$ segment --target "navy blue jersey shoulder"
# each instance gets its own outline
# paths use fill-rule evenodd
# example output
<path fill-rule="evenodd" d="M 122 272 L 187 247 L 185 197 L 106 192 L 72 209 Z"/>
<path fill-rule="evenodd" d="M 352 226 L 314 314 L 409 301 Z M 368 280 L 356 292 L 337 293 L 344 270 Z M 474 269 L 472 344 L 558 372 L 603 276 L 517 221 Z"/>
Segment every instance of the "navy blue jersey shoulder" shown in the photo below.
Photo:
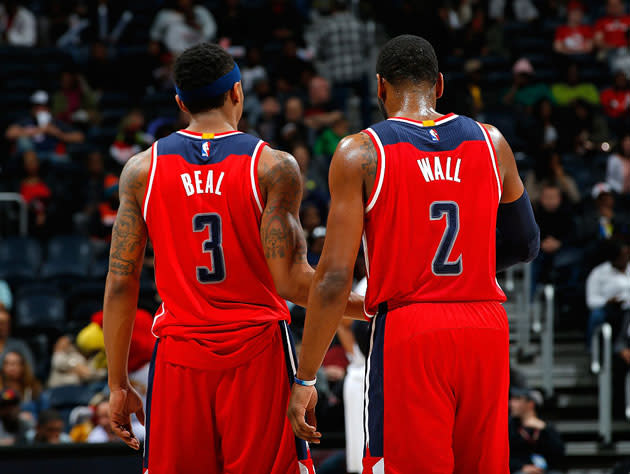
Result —
<path fill-rule="evenodd" d="M 431 152 L 449 151 L 455 149 L 466 141 L 485 141 L 485 137 L 477 122 L 466 116 L 456 116 L 442 123 L 438 122 L 433 126 L 426 126 L 407 121 L 391 119 L 380 122 L 370 127 L 378 136 L 383 146 L 401 143 L 409 143 L 420 150 Z"/>
<path fill-rule="evenodd" d="M 218 163 L 233 155 L 242 156 L 252 156 L 260 139 L 249 134 L 241 133 L 218 137 L 210 139 L 186 135 L 176 132 L 166 137 L 161 139 L 157 143 L 157 150 L 158 156 L 169 155 L 179 155 L 189 163 L 196 165 L 208 165 Z"/>

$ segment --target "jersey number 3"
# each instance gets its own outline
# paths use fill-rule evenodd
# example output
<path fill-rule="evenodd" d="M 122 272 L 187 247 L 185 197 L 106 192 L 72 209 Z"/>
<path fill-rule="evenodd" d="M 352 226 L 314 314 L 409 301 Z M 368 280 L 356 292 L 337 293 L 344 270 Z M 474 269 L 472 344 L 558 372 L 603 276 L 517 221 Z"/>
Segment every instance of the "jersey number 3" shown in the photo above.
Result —
<path fill-rule="evenodd" d="M 432 262 L 432 272 L 437 276 L 453 276 L 462 274 L 462 258 L 461 254 L 454 262 L 449 262 L 449 258 L 459 231 L 460 224 L 458 204 L 452 201 L 435 201 L 430 206 L 430 217 L 431 221 L 440 220 L 444 217 L 446 218 L 446 226 L 443 235 Z"/>
<path fill-rule="evenodd" d="M 219 283 L 225 280 L 225 264 L 222 243 L 222 223 L 220 215 L 215 213 L 207 213 L 203 214 L 198 214 L 193 217 L 193 232 L 203 232 L 208 226 L 209 239 L 204 241 L 202 245 L 202 252 L 210 254 L 211 262 L 211 269 L 205 266 L 196 266 L 196 276 L 198 281 L 203 284 L 214 283 Z"/>

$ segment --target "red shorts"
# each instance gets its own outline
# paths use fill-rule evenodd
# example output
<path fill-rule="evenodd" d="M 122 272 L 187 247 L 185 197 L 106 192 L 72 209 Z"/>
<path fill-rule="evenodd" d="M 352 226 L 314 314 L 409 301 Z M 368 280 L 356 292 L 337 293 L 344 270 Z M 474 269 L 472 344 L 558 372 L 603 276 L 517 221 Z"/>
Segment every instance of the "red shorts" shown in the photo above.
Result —
<path fill-rule="evenodd" d="M 235 367 L 207 368 L 189 367 L 169 362 L 169 349 L 177 344 L 168 337 L 159 339 L 155 349 L 149 377 L 150 388 L 147 399 L 144 473 L 157 474 L 219 473 L 294 474 L 314 474 L 312 462 L 306 443 L 295 438 L 286 414 L 290 388 L 295 370 L 295 355 L 289 330 L 285 322 L 281 321 L 266 348 L 252 359 Z"/>
<path fill-rule="evenodd" d="M 367 365 L 365 408 L 366 450 L 363 474 L 457 473 L 509 474 L 508 416 L 509 366 L 509 335 L 507 319 L 504 309 L 498 302 L 471 302 L 467 303 L 431 303 L 415 304 L 388 311 L 383 307 L 371 323 L 372 339 Z"/>

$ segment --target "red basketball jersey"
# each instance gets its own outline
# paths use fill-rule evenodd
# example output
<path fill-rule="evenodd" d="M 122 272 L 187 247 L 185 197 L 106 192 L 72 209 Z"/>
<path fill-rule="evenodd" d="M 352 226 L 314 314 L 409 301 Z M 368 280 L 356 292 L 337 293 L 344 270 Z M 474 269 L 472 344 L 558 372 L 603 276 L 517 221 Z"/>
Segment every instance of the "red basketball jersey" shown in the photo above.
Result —
<path fill-rule="evenodd" d="M 365 302 L 366 314 L 373 317 L 381 303 L 387 303 L 389 308 L 420 302 L 505 301 L 505 296 L 496 280 L 495 259 L 495 233 L 496 217 L 502 186 L 492 142 L 484 127 L 470 118 L 449 114 L 437 120 L 420 122 L 402 118 L 390 118 L 364 131 L 372 140 L 379 156 L 374 188 L 366 208 L 363 240 L 368 272 L 368 285 Z"/>
<path fill-rule="evenodd" d="M 175 336 L 204 338 L 204 334 L 216 333 L 224 327 L 236 330 L 247 324 L 289 319 L 288 307 L 277 292 L 265 259 L 260 238 L 260 224 L 263 209 L 257 175 L 258 160 L 265 143 L 257 138 L 240 132 L 204 134 L 181 130 L 155 142 L 152 148 L 152 161 L 143 208 L 144 216 L 154 248 L 156 285 L 163 302 L 154 322 L 153 331 L 156 336 Z"/>

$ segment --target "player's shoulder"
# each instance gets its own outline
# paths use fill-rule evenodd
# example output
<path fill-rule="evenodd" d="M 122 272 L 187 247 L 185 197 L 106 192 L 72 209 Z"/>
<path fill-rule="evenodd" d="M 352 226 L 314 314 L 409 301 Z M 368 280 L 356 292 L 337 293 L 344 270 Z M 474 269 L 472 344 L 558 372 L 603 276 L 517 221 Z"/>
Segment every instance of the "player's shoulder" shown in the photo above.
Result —
<path fill-rule="evenodd" d="M 260 184 L 263 188 L 267 188 L 283 181 L 301 181 L 301 175 L 300 168 L 295 158 L 290 153 L 273 148 L 265 143 L 261 152 L 258 164 L 258 175 Z"/>
<path fill-rule="evenodd" d="M 121 194 L 129 192 L 136 194 L 140 191 L 144 191 L 151 165 L 153 146 L 135 155 L 126 162 L 120 177 L 120 183 L 119 185 Z"/>

